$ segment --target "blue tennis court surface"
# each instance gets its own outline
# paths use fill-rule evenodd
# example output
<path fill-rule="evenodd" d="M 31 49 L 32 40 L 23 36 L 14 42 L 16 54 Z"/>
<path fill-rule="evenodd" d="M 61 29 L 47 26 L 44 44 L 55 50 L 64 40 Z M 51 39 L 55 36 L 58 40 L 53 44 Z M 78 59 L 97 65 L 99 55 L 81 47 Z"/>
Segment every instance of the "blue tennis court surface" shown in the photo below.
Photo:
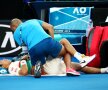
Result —
<path fill-rule="evenodd" d="M 82 75 L 77 77 L 73 76 L 74 77 L 58 76 L 43 76 L 40 78 L 35 78 L 32 76 L 0 76 L 0 90 L 108 90 L 108 74 L 82 74 Z"/>

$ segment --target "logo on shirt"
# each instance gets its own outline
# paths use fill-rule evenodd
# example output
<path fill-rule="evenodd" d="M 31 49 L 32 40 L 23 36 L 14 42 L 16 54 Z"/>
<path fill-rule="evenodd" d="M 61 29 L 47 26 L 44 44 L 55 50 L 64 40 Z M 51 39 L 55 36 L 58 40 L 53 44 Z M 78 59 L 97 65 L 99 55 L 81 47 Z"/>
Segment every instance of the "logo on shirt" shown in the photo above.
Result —
<path fill-rule="evenodd" d="M 14 54 L 15 56 L 15 52 L 19 51 L 21 48 L 21 47 L 17 45 L 13 37 L 13 33 L 10 29 L 10 26 L 9 25 L 1 24 L 0 25 L 0 55 L 11 55 L 9 54 L 13 55 Z"/>

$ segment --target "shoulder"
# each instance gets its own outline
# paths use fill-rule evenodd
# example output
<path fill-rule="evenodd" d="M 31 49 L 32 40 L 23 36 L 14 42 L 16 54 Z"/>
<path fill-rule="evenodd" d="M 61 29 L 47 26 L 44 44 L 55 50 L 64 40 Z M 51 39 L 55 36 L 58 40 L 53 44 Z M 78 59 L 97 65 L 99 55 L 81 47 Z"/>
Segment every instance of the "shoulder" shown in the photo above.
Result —
<path fill-rule="evenodd" d="M 37 19 L 31 19 L 24 22 L 25 23 L 33 23 L 37 22 L 38 23 L 42 23 L 44 21 Z"/>
<path fill-rule="evenodd" d="M 31 19 L 24 22 L 25 23 L 34 22 L 38 22 L 38 19 Z"/>

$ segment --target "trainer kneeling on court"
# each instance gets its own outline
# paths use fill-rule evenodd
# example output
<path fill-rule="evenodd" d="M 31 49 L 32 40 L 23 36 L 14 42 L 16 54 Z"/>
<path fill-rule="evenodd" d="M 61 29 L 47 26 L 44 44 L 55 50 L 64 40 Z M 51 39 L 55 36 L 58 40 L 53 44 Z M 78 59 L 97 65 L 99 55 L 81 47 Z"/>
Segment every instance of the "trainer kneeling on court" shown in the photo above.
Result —
<path fill-rule="evenodd" d="M 41 69 L 38 66 L 40 66 L 40 62 L 42 63 L 42 65 L 46 63 L 45 58 L 49 55 L 55 58 L 59 56 L 64 58 L 64 62 L 66 66 L 66 71 L 67 75 L 80 75 L 80 73 L 75 70 L 71 67 L 71 61 L 68 57 L 68 54 L 71 54 L 69 55 L 76 57 L 81 63 L 82 61 L 82 67 L 89 63 L 91 61 L 95 58 L 95 55 L 88 57 L 84 57 L 82 58 L 81 56 L 69 42 L 69 41 L 65 39 L 60 43 L 56 41 L 52 38 L 54 38 L 54 31 L 52 25 L 49 24 L 43 21 L 35 19 L 33 19 L 23 22 L 19 19 L 16 18 L 11 21 L 10 27 L 14 32 L 14 37 L 17 43 L 18 43 L 21 47 L 23 42 L 28 48 L 29 54 L 30 54 L 31 62 L 31 63 L 33 67 L 31 68 L 35 68 L 37 69 L 35 71 L 35 75 L 38 75 L 40 77 L 38 74 L 39 74 L 40 70 Z M 48 31 L 50 35 L 49 35 L 44 31 L 46 30 Z M 35 62 L 39 61 L 38 63 Z M 37 67 L 39 68 L 37 68 L 35 67 Z"/>

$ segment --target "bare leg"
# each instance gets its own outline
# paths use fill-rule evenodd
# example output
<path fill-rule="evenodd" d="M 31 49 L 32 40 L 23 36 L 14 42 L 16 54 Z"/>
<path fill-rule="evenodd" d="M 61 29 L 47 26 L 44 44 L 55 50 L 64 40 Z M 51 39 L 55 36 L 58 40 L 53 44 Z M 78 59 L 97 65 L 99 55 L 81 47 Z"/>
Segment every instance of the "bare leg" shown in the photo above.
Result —
<path fill-rule="evenodd" d="M 67 52 L 71 54 L 73 56 L 77 51 L 75 49 L 70 43 L 67 39 L 62 39 L 60 42 L 65 48 Z"/>
<path fill-rule="evenodd" d="M 70 65 L 70 67 L 75 69 L 76 70 L 81 70 L 82 68 L 80 64 L 79 63 L 71 62 L 70 63 L 71 59 L 71 56 L 68 52 L 66 55 L 65 53 L 64 60 L 65 64 L 66 62 L 66 66 L 69 65 Z M 68 62 L 66 61 L 69 60 Z"/>
<path fill-rule="evenodd" d="M 95 58 L 96 55 L 90 56 L 90 57 L 88 56 L 87 57 L 84 54 L 82 58 L 82 54 L 79 54 L 74 47 L 70 43 L 67 39 L 62 39 L 60 42 L 64 47 L 67 53 L 69 53 L 71 56 L 74 56 L 75 58 L 78 59 L 80 62 L 83 62 L 84 61 L 85 63 L 83 63 L 81 64 L 82 67 L 86 66 L 89 63 Z M 86 61 L 86 62 L 85 61 Z"/>
<path fill-rule="evenodd" d="M 71 62 L 71 67 L 75 69 L 76 70 L 81 70 L 82 68 L 80 64 L 79 63 Z"/>
<path fill-rule="evenodd" d="M 71 55 L 68 53 L 67 52 L 64 56 L 64 62 L 66 66 L 66 67 L 70 68 L 68 67 L 74 68 L 76 70 L 81 70 L 82 68 L 80 64 L 79 63 L 71 62 Z M 69 67 L 68 66 L 69 64 Z"/>
<path fill-rule="evenodd" d="M 101 73 L 101 72 L 100 68 L 91 67 L 86 66 L 80 70 L 84 72 L 84 73 L 93 74 L 97 74 Z"/>
<path fill-rule="evenodd" d="M 62 44 L 62 49 L 59 55 L 59 56 L 63 56 L 64 58 L 64 62 L 66 66 L 66 68 L 72 69 L 70 68 L 74 67 L 74 69 L 80 69 L 80 68 L 85 66 L 88 62 L 86 63 L 82 63 L 82 66 L 81 64 L 77 65 L 72 65 L 71 60 L 71 56 L 75 56 L 74 55 L 77 51 L 75 49 L 70 43 L 67 39 L 63 39 L 59 42 Z M 82 60 L 82 58 L 79 54 L 77 58 L 77 59 Z M 89 61 L 93 60 L 94 59 L 90 59 Z M 94 58 L 94 57 L 93 56 L 93 58 Z M 84 66 L 84 64 L 85 64 L 85 65 Z"/>
<path fill-rule="evenodd" d="M 71 68 L 71 58 L 70 54 L 66 53 L 64 56 L 64 62 L 67 68 Z"/>
<path fill-rule="evenodd" d="M 59 55 L 60 57 L 61 55 L 64 59 L 64 62 L 66 66 L 66 68 L 71 68 L 71 57 L 66 51 L 66 50 L 62 44 L 62 49 Z"/>
<path fill-rule="evenodd" d="M 85 73 L 92 74 L 96 74 L 101 73 L 100 68 L 90 67 L 86 66 L 82 68 L 79 63 L 71 62 L 71 66 L 76 70 L 79 70 Z"/>
<path fill-rule="evenodd" d="M 65 57 L 64 58 L 64 62 L 66 66 L 66 71 L 67 75 L 80 75 L 80 73 L 74 70 L 71 66 L 71 57 L 70 53 L 67 53 L 66 50 L 62 44 L 62 49 L 60 53 L 59 52 L 59 56 Z"/>

